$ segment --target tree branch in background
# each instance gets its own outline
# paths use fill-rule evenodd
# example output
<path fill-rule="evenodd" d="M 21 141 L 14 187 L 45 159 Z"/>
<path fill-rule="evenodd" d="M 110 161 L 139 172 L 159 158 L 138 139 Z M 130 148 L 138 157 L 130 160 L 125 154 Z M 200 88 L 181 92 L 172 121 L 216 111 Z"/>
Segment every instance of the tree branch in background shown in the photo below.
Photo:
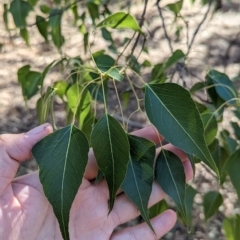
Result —
<path fill-rule="evenodd" d="M 193 35 L 192 39 L 188 48 L 187 54 L 185 55 L 188 55 L 194 42 L 196 36 L 200 29 L 202 25 L 205 21 L 210 11 L 213 0 L 210 0 L 208 6 L 206 13 L 204 15 L 202 20 L 197 27 Z"/>
<path fill-rule="evenodd" d="M 171 51 L 171 53 L 173 53 L 173 49 L 172 45 L 171 40 L 169 37 L 167 32 L 165 23 L 164 18 L 162 14 L 162 12 L 161 8 L 159 4 L 160 4 L 160 0 L 157 0 L 156 5 L 158 9 L 159 14 L 162 21 L 163 28 L 164 30 L 164 34 L 168 42 L 169 47 Z"/>

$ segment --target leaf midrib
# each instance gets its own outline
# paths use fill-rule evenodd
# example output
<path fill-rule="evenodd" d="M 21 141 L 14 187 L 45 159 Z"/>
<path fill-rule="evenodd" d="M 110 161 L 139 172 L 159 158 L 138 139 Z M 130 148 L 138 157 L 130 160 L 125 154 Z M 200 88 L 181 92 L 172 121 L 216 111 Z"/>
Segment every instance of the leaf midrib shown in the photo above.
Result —
<path fill-rule="evenodd" d="M 169 113 L 178 124 L 182 129 L 189 137 L 197 148 L 198 149 L 199 149 L 201 153 L 202 153 L 205 158 L 209 163 L 213 168 L 214 166 L 214 169 L 216 169 L 214 165 L 212 165 L 212 163 L 208 161 L 208 159 L 202 151 L 196 144 L 195 142 L 188 133 L 188 132 L 185 131 L 185 130 L 177 120 L 168 109 L 164 103 L 162 102 L 160 98 L 158 98 L 158 97 L 149 85 L 147 83 L 147 86 L 152 92 L 157 99 L 159 99 L 159 100 L 162 104 L 164 107 Z"/>

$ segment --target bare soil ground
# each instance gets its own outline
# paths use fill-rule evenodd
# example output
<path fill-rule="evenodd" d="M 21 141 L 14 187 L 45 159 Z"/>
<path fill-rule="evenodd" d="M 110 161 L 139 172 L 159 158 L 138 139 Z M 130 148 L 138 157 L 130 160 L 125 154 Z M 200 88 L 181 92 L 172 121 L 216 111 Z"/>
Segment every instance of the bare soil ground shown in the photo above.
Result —
<path fill-rule="evenodd" d="M 52 61 L 59 58 L 59 54 L 53 46 L 47 46 L 35 27 L 29 27 L 31 47 L 28 47 L 20 37 L 17 31 L 11 31 L 11 39 L 4 27 L 2 18 L 0 18 L 0 42 L 1 46 L 0 55 L 0 133 L 18 133 L 27 131 L 38 125 L 35 108 L 37 97 L 33 98 L 26 106 L 21 93 L 21 89 L 17 81 L 17 69 L 29 63 L 33 69 L 41 71 Z M 180 70 L 181 76 L 189 88 L 197 79 L 204 79 L 206 72 L 209 68 L 215 68 L 220 71 L 224 71 L 232 78 L 240 75 L 240 0 L 223 1 L 223 8 L 219 11 L 209 14 L 196 37 L 189 56 L 187 65 L 188 71 L 184 68 Z M 230 215 L 240 211 L 236 195 L 230 183 L 226 183 L 225 187 L 222 191 L 224 198 L 224 203 L 217 215 L 206 223 L 204 221 L 203 210 L 201 206 L 202 198 L 198 193 L 195 199 L 193 217 L 193 233 L 188 235 L 187 230 L 179 221 L 170 233 L 161 239 L 182 240 L 206 240 L 225 239 L 221 226 L 224 215 Z M 149 54 L 142 54 L 139 61 L 143 62 L 146 58 L 153 63 L 158 63 L 166 59 L 171 53 L 154 0 L 149 2 L 144 27 L 149 36 L 146 45 L 149 50 Z M 84 59 L 83 40 L 77 29 L 73 28 L 70 23 L 70 15 L 66 13 L 63 19 L 63 34 L 67 40 L 63 48 L 63 52 L 72 57 L 79 55 Z M 202 7 L 198 0 L 193 6 L 186 0 L 184 4 L 184 10 L 182 14 L 186 22 L 179 21 L 179 25 L 185 28 L 187 22 L 190 39 L 206 12 L 207 6 Z M 217 183 L 208 171 L 200 165 L 197 169 L 196 177 L 191 183 L 201 193 L 218 188 Z M 178 38 L 174 33 L 173 17 L 169 11 L 163 9 L 166 25 L 174 50 L 181 49 L 186 52 L 187 33 L 184 29 Z M 132 130 L 148 124 L 145 115 L 138 113 L 133 116 L 130 126 Z M 33 160 L 25 163 L 20 167 L 18 175 L 25 174 L 36 170 L 36 164 Z M 143 7 L 142 1 L 131 1 L 131 13 L 140 19 Z M 47 75 L 47 85 L 62 78 L 62 74 L 57 67 Z M 63 126 L 65 116 L 61 106 L 56 102 L 56 118 L 58 126 Z M 225 126 L 232 116 L 225 113 Z M 0 17 L 3 13 L 2 4 L 5 0 L 0 0 Z M 96 44 L 99 49 L 104 48 L 104 44 L 100 41 Z M 162 0 L 161 7 L 165 6 L 171 0 Z M 130 103 L 131 111 L 135 111 L 135 103 Z M 149 76 L 147 69 L 143 77 L 146 81 Z M 179 75 L 174 74 L 175 81 L 181 81 Z M 29 18 L 30 23 L 35 22 L 31 14 Z M 14 28 L 12 22 L 9 28 Z M 135 51 L 140 51 L 140 46 Z M 119 36 L 115 36 L 117 42 Z M 112 101 L 117 100 L 113 97 Z"/>

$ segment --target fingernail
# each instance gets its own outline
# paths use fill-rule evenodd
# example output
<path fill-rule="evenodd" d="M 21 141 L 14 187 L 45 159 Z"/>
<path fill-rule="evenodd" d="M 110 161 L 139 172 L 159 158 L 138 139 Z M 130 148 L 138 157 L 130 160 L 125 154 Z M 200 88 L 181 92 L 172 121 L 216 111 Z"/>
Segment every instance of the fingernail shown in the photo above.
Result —
<path fill-rule="evenodd" d="M 39 133 L 43 131 L 49 126 L 51 125 L 48 123 L 44 123 L 46 124 L 43 124 L 31 130 L 26 133 L 28 135 L 34 135 Z"/>

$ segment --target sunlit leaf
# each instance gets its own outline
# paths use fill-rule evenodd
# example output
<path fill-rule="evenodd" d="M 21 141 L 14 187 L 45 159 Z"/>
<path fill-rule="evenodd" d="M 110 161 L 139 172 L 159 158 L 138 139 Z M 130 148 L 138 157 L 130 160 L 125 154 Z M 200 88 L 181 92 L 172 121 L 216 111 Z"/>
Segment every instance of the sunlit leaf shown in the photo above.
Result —
<path fill-rule="evenodd" d="M 84 134 L 74 126 L 71 125 L 54 132 L 46 137 L 34 146 L 32 152 L 39 166 L 40 170 L 39 176 L 42 184 L 45 195 L 52 206 L 59 223 L 62 235 L 65 240 L 69 240 L 68 223 L 69 225 L 69 216 L 71 207 L 76 194 L 82 182 L 83 176 L 88 159 L 89 144 Z"/>
<path fill-rule="evenodd" d="M 204 213 L 205 217 L 205 221 L 206 221 L 215 214 L 216 214 L 220 206 L 222 205 L 223 201 L 222 195 L 219 192 L 215 191 L 210 191 L 205 194 L 203 200 Z"/>
<path fill-rule="evenodd" d="M 192 99 L 188 91 L 176 84 L 172 83 L 165 83 L 163 84 L 156 84 L 146 85 L 145 94 L 145 107 L 148 118 L 157 129 L 161 135 L 165 137 L 166 140 L 182 150 L 199 158 L 203 161 L 216 172 L 219 177 L 218 170 L 206 145 L 204 137 L 204 130 L 200 115 L 193 100 Z"/>
<path fill-rule="evenodd" d="M 65 81 L 64 80 L 60 80 L 60 81 L 55 82 L 53 87 L 55 90 L 56 95 L 57 95 L 62 98 L 63 98 L 63 97 L 66 93 L 68 87 L 68 83 Z"/>
<path fill-rule="evenodd" d="M 170 8 L 168 9 L 170 10 L 177 16 L 180 11 L 181 11 L 183 3 L 183 0 L 181 0 L 174 3 L 170 4 L 169 3 L 166 7 Z"/>
<path fill-rule="evenodd" d="M 240 238 L 240 233 L 239 229 L 240 223 L 240 215 L 238 214 L 232 217 L 225 218 L 223 222 L 223 227 L 226 239 L 227 240 L 239 240 Z"/>
<path fill-rule="evenodd" d="M 117 12 L 106 18 L 98 24 L 97 24 L 96 28 L 102 28 L 111 27 L 109 28 L 131 29 L 138 32 L 143 33 L 136 20 L 133 16 L 127 13 L 123 12 Z"/>
<path fill-rule="evenodd" d="M 137 207 L 141 213 L 142 217 L 153 231 L 154 231 L 149 219 L 148 212 L 148 202 L 151 194 L 154 177 L 154 168 L 155 148 L 155 144 L 148 140 L 143 138 L 131 135 L 128 135 L 129 142 L 130 146 L 130 159 L 127 170 L 126 176 L 123 183 L 122 183 L 121 187 L 127 196 Z"/>
<path fill-rule="evenodd" d="M 155 174 L 157 183 L 160 185 L 164 192 L 172 198 L 181 214 L 186 222 L 187 222 L 187 216 L 185 203 L 186 193 L 186 181 L 184 169 L 181 159 L 173 153 L 165 150 L 161 150 L 160 154 L 158 156 L 156 161 Z"/>
<path fill-rule="evenodd" d="M 32 7 L 28 2 L 21 0 L 13 0 L 12 2 L 11 0 L 10 8 L 9 10 L 12 14 L 14 22 L 16 26 L 16 27 L 20 28 L 24 28 L 26 25 L 26 19 L 29 13 L 32 9 Z"/>
<path fill-rule="evenodd" d="M 20 35 L 25 41 L 28 46 L 29 46 L 29 37 L 28 30 L 25 28 L 21 28 L 20 31 Z"/>
<path fill-rule="evenodd" d="M 94 128 L 91 135 L 91 142 L 98 166 L 103 173 L 108 185 L 110 198 L 109 203 L 109 211 L 111 211 L 113 207 L 117 191 L 121 185 L 125 177 L 130 156 L 130 151 L 129 144 L 127 136 L 125 132 L 121 126 L 118 121 L 109 115 L 105 114 L 97 123 Z"/>

